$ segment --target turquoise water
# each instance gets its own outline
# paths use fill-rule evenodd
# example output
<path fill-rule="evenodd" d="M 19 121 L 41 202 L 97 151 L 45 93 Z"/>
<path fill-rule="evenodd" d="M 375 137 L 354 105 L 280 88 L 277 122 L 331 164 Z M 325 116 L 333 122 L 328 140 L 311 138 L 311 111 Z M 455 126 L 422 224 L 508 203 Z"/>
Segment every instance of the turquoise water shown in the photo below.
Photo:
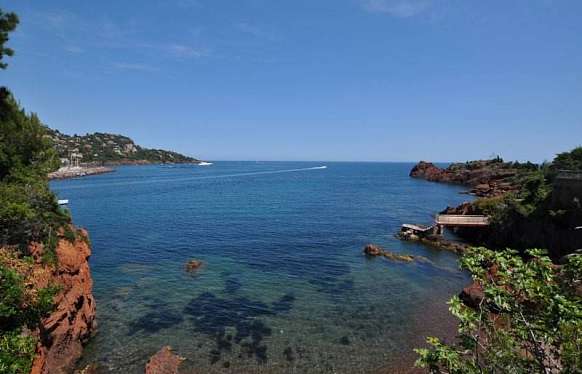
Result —
<path fill-rule="evenodd" d="M 396 240 L 393 235 L 402 223 L 429 223 L 434 212 L 467 199 L 460 188 L 408 178 L 412 164 L 394 163 L 219 162 L 207 167 L 189 165 L 120 167 L 115 173 L 51 183 L 59 197 L 69 199 L 75 223 L 88 229 L 94 249 L 91 263 L 98 316 L 98 333 L 88 346 L 81 364 L 98 362 L 103 372 L 142 373 L 145 361 L 165 344 L 187 359 L 185 366 L 195 372 L 293 372 L 302 373 L 335 372 L 344 373 L 386 371 L 411 364 L 414 357 L 410 350 L 422 342 L 424 334 L 443 334 L 454 324 L 446 311 L 445 301 L 468 282 L 467 275 L 458 271 L 456 255 Z M 407 264 L 363 257 L 361 248 L 368 243 L 376 243 L 391 251 L 427 257 L 428 261 Z M 204 267 L 194 274 L 185 273 L 185 262 L 194 258 L 204 261 Z"/>

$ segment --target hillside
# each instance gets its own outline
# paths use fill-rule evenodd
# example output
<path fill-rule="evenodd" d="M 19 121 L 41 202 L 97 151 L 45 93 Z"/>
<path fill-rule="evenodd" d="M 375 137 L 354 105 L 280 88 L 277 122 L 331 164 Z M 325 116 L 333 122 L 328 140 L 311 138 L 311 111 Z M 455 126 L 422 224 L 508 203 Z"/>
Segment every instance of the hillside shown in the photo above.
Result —
<path fill-rule="evenodd" d="M 65 163 L 75 158 L 81 164 L 87 165 L 149 163 L 197 163 L 199 160 L 175 152 L 157 149 L 148 149 L 135 144 L 131 138 L 120 135 L 105 133 L 95 133 L 83 135 L 67 135 L 55 130 L 48 128 L 49 136 L 52 140 L 62 162 Z"/>

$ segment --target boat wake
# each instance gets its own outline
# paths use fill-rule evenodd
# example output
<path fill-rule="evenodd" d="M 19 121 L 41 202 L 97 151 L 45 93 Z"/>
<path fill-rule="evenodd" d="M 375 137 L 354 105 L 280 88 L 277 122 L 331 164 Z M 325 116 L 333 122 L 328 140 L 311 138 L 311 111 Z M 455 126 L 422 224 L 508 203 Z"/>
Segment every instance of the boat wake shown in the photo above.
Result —
<path fill-rule="evenodd" d="M 58 190 L 63 190 L 95 187 L 100 188 L 106 186 L 120 186 L 144 184 L 164 183 L 189 181 L 210 179 L 231 178 L 251 176 L 275 174 L 292 173 L 327 169 L 326 165 L 313 167 L 293 169 L 275 170 L 262 171 L 241 173 L 216 175 L 196 176 L 177 178 L 159 178 L 143 180 L 130 181 L 105 183 L 90 183 L 66 186 L 62 185 L 58 187 Z"/>

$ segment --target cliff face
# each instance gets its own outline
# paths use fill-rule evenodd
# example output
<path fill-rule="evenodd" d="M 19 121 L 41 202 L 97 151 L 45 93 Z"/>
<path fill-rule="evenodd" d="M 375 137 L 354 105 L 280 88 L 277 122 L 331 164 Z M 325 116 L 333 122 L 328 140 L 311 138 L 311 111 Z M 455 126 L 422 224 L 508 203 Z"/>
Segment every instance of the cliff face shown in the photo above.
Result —
<path fill-rule="evenodd" d="M 38 332 L 40 341 L 37 347 L 37 355 L 33 364 L 31 374 L 48 374 L 71 373 L 76 362 L 81 356 L 83 346 L 95 330 L 95 302 L 92 293 L 92 281 L 88 261 L 91 251 L 86 230 L 77 230 L 77 238 L 72 242 L 60 237 L 56 250 L 58 263 L 50 276 L 43 279 L 38 279 L 38 286 L 57 285 L 61 288 L 55 299 L 55 311 L 42 320 L 41 326 Z M 34 257 L 38 258 L 41 254 L 42 248 L 33 246 L 32 251 Z"/>

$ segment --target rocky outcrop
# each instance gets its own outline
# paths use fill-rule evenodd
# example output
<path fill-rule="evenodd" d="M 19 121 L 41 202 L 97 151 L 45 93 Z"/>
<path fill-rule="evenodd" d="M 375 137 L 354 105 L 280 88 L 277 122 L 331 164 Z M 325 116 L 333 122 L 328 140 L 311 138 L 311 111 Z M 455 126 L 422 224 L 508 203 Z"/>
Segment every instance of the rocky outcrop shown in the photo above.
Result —
<path fill-rule="evenodd" d="M 410 255 L 403 255 L 390 252 L 384 250 L 378 246 L 371 244 L 365 246 L 363 251 L 365 255 L 372 257 L 384 257 L 390 260 L 395 261 L 406 262 L 410 262 L 414 261 L 417 257 Z"/>
<path fill-rule="evenodd" d="M 472 308 L 478 308 L 484 299 L 485 295 L 482 287 L 478 282 L 473 282 L 468 286 L 464 288 L 459 295 L 459 297 L 464 304 Z"/>
<path fill-rule="evenodd" d="M 430 234 L 422 236 L 417 235 L 406 232 L 401 231 L 395 235 L 399 239 L 407 241 L 415 241 L 434 248 L 441 250 L 445 250 L 460 254 L 464 252 L 470 245 L 467 243 L 457 241 L 449 240 L 445 238 L 441 235 L 435 234 Z"/>
<path fill-rule="evenodd" d="M 477 196 L 484 197 L 498 196 L 507 192 L 518 190 L 519 188 L 512 179 L 518 174 L 519 170 L 513 167 L 511 163 L 505 163 L 499 160 L 481 160 L 464 163 L 453 163 L 445 169 L 438 167 L 432 163 L 423 161 L 414 166 L 410 173 L 410 177 L 421 178 L 430 181 L 436 182 L 460 184 L 470 187 L 470 193 Z"/>
<path fill-rule="evenodd" d="M 150 359 L 147 363 L 145 369 L 145 374 L 176 374 L 179 372 L 179 368 L 184 359 L 172 352 L 171 347 L 165 346 L 158 352 L 153 356 Z"/>
<path fill-rule="evenodd" d="M 364 248 L 364 254 L 365 254 L 369 256 L 380 256 L 383 254 L 383 250 L 380 247 L 373 244 L 367 244 Z"/>
<path fill-rule="evenodd" d="M 55 374 L 72 372 L 76 361 L 80 358 L 84 344 L 88 341 L 96 327 L 95 318 L 95 302 L 92 292 L 92 281 L 88 261 L 91 251 L 88 239 L 88 233 L 84 230 L 75 230 L 76 238 L 73 242 L 60 236 L 56 249 L 57 262 L 50 277 L 43 279 L 38 279 L 38 287 L 55 286 L 59 287 L 60 291 L 55 298 L 55 309 L 49 316 L 43 319 L 38 333 L 40 342 L 37 348 L 37 355 L 33 365 L 32 374 Z M 31 251 L 36 260 L 40 261 L 41 249 L 37 246 Z"/>

